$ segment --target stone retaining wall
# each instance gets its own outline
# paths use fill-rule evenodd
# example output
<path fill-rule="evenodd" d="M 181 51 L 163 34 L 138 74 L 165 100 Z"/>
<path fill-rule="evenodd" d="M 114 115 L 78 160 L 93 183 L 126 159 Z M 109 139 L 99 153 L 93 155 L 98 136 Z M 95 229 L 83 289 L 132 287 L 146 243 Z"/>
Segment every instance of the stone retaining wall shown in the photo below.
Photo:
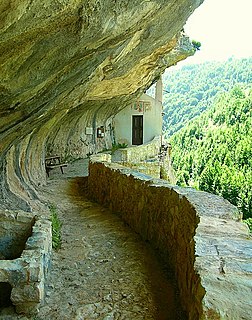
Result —
<path fill-rule="evenodd" d="M 104 205 L 109 207 L 112 211 L 121 213 L 124 220 L 137 232 L 146 240 L 150 241 L 154 247 L 158 248 L 163 255 L 175 269 L 178 280 L 179 289 L 182 294 L 182 303 L 187 311 L 191 313 L 190 319 L 197 319 L 202 312 L 201 303 L 204 294 L 204 290 L 200 284 L 199 277 L 194 270 L 194 243 L 193 239 L 199 219 L 194 208 L 183 195 L 183 193 L 174 190 L 166 185 L 158 184 L 153 183 L 150 177 L 134 172 L 119 165 L 113 164 L 91 163 L 89 170 L 89 189 L 95 200 Z"/>
<path fill-rule="evenodd" d="M 13 234 L 14 240 L 10 242 L 14 248 L 17 243 L 16 240 L 20 239 L 24 240 L 27 235 L 27 230 L 31 230 L 31 233 L 24 245 L 24 250 L 20 253 L 20 257 L 10 260 L 0 260 L 0 283 L 6 283 L 11 285 L 12 289 L 10 298 L 18 313 L 30 314 L 36 311 L 39 304 L 43 302 L 44 296 L 44 287 L 45 279 L 48 269 L 50 263 L 52 243 L 51 242 L 51 222 L 42 217 L 38 218 L 30 213 L 22 212 L 11 213 L 7 211 L 2 211 L 0 215 L 1 226 L 0 231 L 1 244 L 5 243 L 1 240 L 7 238 L 7 230 L 3 226 L 9 226 L 9 235 Z M 2 249 L 2 259 L 8 258 L 7 249 Z M 21 231 L 19 235 L 18 229 Z"/>
<path fill-rule="evenodd" d="M 153 178 L 136 172 L 117 164 L 99 162 L 97 157 L 91 160 L 89 168 L 89 192 L 91 197 L 98 202 L 108 207 L 113 211 L 119 213 L 128 224 L 146 240 L 159 250 L 165 260 L 173 268 L 177 281 L 182 305 L 186 312 L 189 320 L 206 319 L 252 319 L 252 310 L 249 295 L 251 288 L 251 281 L 252 269 L 251 265 L 252 249 L 246 226 L 238 221 L 240 217 L 236 208 L 222 198 L 211 194 L 197 191 L 191 188 L 182 188 L 170 185 L 163 180 Z M 239 246 L 247 250 L 243 254 L 237 250 Z M 225 236 L 232 231 L 228 241 Z M 243 297 L 238 301 L 237 296 Z"/>

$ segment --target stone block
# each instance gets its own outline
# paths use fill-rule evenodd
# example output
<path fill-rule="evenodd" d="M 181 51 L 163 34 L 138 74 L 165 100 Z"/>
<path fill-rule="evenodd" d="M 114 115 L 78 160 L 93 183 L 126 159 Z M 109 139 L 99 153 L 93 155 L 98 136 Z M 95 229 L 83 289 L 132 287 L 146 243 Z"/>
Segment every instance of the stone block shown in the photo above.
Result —
<path fill-rule="evenodd" d="M 32 262 L 23 270 L 27 273 L 26 274 L 27 283 L 33 282 L 37 282 L 44 281 L 44 275 L 43 270 L 44 272 L 44 266 L 43 261 L 39 261 L 41 262 L 33 263 Z"/>
<path fill-rule="evenodd" d="M 38 311 L 38 303 L 36 302 L 26 302 L 24 303 L 17 303 L 15 304 L 15 308 L 17 313 L 20 314 L 32 315 L 37 313 Z"/>
<path fill-rule="evenodd" d="M 14 305 L 23 303 L 32 302 L 40 303 L 44 296 L 44 283 L 40 282 L 42 283 L 33 283 L 27 284 L 23 286 L 17 287 L 13 287 L 11 295 L 11 299 Z"/>
<path fill-rule="evenodd" d="M 16 268 L 10 272 L 9 273 L 9 281 L 12 286 L 21 286 L 27 282 L 27 277 L 22 265 L 18 264 L 16 264 Z M 15 259 L 14 261 L 16 261 Z"/>
<path fill-rule="evenodd" d="M 0 260 L 0 282 L 9 282 L 13 289 L 12 288 L 11 298 L 16 308 L 17 312 L 20 312 L 28 314 L 36 309 L 39 303 L 43 302 L 44 296 L 44 281 L 49 268 L 51 253 L 51 222 L 44 219 L 41 222 L 39 218 L 33 227 L 34 231 L 27 241 L 25 248 L 19 258 L 11 260 Z M 6 230 L 15 240 L 12 244 L 22 241 L 23 236 L 19 236 L 19 232 L 27 235 L 27 230 L 31 230 L 31 216 L 21 213 L 17 215 L 19 219 L 9 220 L 5 216 Z"/>
<path fill-rule="evenodd" d="M 18 212 L 17 217 L 16 215 L 16 219 L 19 223 L 20 222 L 28 224 L 30 223 L 33 224 L 34 222 L 34 215 L 30 213 L 26 212 Z"/>
<path fill-rule="evenodd" d="M 1 266 L 0 271 L 0 282 L 8 282 L 9 278 L 9 274 L 8 270 L 4 268 Z"/>

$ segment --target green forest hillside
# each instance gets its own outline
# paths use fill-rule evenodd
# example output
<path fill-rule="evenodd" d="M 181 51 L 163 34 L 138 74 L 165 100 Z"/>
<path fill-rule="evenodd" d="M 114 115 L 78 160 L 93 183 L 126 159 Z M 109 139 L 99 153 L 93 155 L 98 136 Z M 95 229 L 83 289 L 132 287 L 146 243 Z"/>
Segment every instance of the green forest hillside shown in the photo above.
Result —
<path fill-rule="evenodd" d="M 205 110 L 210 107 L 218 94 L 229 91 L 237 84 L 252 84 L 252 58 L 236 59 L 231 58 L 227 61 L 223 62 L 207 62 L 197 65 L 184 66 L 180 69 L 167 70 L 163 77 L 164 89 L 164 131 L 167 138 L 177 131 L 185 126 L 190 120 L 199 115 Z"/>
<path fill-rule="evenodd" d="M 236 86 L 230 92 L 222 93 L 211 107 L 189 124 L 171 137 L 170 141 L 172 145 L 173 162 L 173 166 L 177 174 L 178 184 L 183 185 L 189 185 L 205 191 L 220 195 L 227 199 L 239 208 L 243 214 L 244 219 L 252 217 L 252 91 L 248 85 L 246 89 Z"/>

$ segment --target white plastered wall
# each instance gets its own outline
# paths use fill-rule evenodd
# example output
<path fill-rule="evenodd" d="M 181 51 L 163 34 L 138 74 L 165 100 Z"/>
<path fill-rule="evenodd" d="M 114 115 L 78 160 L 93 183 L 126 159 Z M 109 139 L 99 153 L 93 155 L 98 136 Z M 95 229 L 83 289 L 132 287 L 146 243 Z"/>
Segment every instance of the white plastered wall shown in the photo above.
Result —
<path fill-rule="evenodd" d="M 114 118 L 114 125 L 115 137 L 116 143 L 127 143 L 130 147 L 132 144 L 132 115 L 143 115 L 143 143 L 146 143 L 150 141 L 156 136 L 160 136 L 162 132 L 162 105 L 161 101 L 156 100 L 148 95 L 144 93 L 136 102 L 136 103 L 129 106 L 120 111 Z M 140 110 L 135 107 L 139 102 L 141 106 L 143 106 Z"/>

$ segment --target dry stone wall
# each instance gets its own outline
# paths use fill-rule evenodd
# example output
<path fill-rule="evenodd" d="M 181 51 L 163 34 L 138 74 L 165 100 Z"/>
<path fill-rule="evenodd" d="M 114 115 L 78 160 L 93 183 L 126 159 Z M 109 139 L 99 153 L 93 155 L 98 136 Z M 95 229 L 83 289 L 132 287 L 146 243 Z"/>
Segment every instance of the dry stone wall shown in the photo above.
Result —
<path fill-rule="evenodd" d="M 0 222 L 1 220 L 0 229 L 0 260 L 9 260 L 14 259 L 20 257 L 21 254 L 25 246 L 25 244 L 29 236 L 31 235 L 32 227 L 35 221 L 34 217 L 30 215 L 25 217 L 21 212 L 14 212 L 8 213 L 8 211 L 0 212 Z"/>
<path fill-rule="evenodd" d="M 89 169 L 89 195 L 96 201 L 108 207 L 114 212 L 119 213 L 130 226 L 146 240 L 150 242 L 161 254 L 165 260 L 173 269 L 175 273 L 180 294 L 181 302 L 190 320 L 205 319 L 252 319 L 252 311 L 250 298 L 252 267 L 251 268 L 252 246 L 246 226 L 239 221 L 239 215 L 237 209 L 222 198 L 211 194 L 197 191 L 191 188 L 182 188 L 170 185 L 163 180 L 153 178 L 136 172 L 117 164 L 100 162 L 97 157 L 91 161 Z M 247 250 L 242 253 L 238 250 L 239 246 Z M 240 294 L 241 300 L 237 299 Z"/>
<path fill-rule="evenodd" d="M 0 258 L 0 283 L 9 285 L 11 286 L 10 299 L 16 310 L 19 313 L 31 314 L 36 312 L 39 304 L 43 303 L 45 292 L 44 290 L 45 280 L 50 265 L 52 245 L 51 222 L 42 217 L 39 218 L 29 213 L 20 211 L 16 212 L 10 212 L 6 211 L 0 211 L 0 219 L 1 223 L 0 234 L 1 251 L 6 255 Z M 19 253 L 19 258 L 14 256 L 10 257 L 7 251 Z M 22 240 L 23 250 L 20 251 L 20 239 Z M 8 245 L 2 239 L 9 238 Z M 10 243 L 13 248 L 8 248 Z M 5 301 L 0 300 L 3 305 Z M 3 285 L 1 288 L 5 288 Z"/>
<path fill-rule="evenodd" d="M 123 165 L 132 169 L 132 170 L 136 170 L 144 174 L 149 175 L 155 178 L 160 178 L 160 173 L 161 167 L 159 161 L 144 161 L 146 162 L 134 163 L 123 163 Z"/>
<path fill-rule="evenodd" d="M 144 239 L 150 241 L 154 247 L 158 248 L 166 260 L 172 265 L 177 277 L 179 289 L 181 293 L 182 303 L 189 314 L 191 313 L 190 319 L 198 319 L 202 312 L 201 303 L 204 294 L 204 290 L 201 286 L 199 278 L 194 269 L 194 236 L 196 227 L 199 221 L 196 211 L 183 194 L 172 188 L 168 188 L 166 184 L 161 182 L 156 183 L 149 177 L 132 171 L 115 164 L 105 165 L 101 163 L 92 163 L 89 168 L 90 172 L 89 179 L 89 190 L 94 199 L 106 206 L 110 207 L 112 211 L 121 213 L 122 217 L 137 233 L 141 234 Z"/>

